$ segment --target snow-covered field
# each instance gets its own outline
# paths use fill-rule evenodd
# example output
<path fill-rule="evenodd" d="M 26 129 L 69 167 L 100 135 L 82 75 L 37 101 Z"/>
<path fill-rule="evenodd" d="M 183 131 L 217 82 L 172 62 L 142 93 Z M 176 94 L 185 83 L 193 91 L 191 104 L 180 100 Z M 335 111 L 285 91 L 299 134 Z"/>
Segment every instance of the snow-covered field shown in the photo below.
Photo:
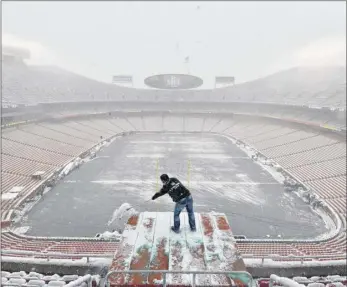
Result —
<path fill-rule="evenodd" d="M 18 226 L 29 226 L 28 234 L 47 236 L 90 236 L 107 231 L 113 233 L 119 227 L 107 225 L 115 209 L 125 202 L 129 203 L 139 211 L 171 211 L 174 205 L 168 196 L 164 196 L 154 201 L 149 200 L 153 194 L 160 189 L 159 175 L 165 173 L 177 177 L 192 191 L 196 212 L 222 212 L 226 214 L 235 235 L 244 235 L 250 238 L 312 238 L 328 232 L 333 227 L 331 223 L 326 224 L 319 214 L 294 194 L 285 193 L 283 183 L 284 177 L 266 162 L 252 160 L 253 151 L 236 145 L 231 139 L 216 135 L 178 134 L 136 134 L 125 137 L 117 138 L 112 142 L 96 148 L 95 155 L 71 172 L 66 166 L 65 177 L 36 204 L 31 209 Z M 62 206 L 66 207 L 62 214 Z"/>

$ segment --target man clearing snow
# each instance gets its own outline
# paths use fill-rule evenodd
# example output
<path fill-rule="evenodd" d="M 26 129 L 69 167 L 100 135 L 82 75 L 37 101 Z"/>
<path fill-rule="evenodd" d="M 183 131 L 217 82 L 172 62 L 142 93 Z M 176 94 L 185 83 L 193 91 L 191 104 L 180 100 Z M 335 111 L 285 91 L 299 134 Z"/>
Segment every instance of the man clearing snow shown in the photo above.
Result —
<path fill-rule="evenodd" d="M 188 214 L 189 222 L 190 227 L 191 231 L 196 231 L 195 219 L 193 209 L 193 199 L 189 191 L 179 180 L 175 178 L 171 178 L 166 174 L 161 174 L 160 178 L 163 184 L 163 186 L 160 191 L 156 193 L 152 198 L 152 201 L 159 197 L 163 195 L 168 193 L 169 195 L 175 203 L 174 216 L 174 226 L 171 227 L 171 230 L 178 233 L 180 228 L 180 214 L 183 209 L 186 208 Z"/>

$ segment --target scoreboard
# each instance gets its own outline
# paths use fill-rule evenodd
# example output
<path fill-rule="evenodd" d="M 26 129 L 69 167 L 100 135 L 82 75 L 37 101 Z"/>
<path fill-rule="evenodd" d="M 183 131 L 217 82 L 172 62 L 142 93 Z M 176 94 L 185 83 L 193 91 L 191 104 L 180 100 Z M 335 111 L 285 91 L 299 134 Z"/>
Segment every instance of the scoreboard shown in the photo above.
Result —
<path fill-rule="evenodd" d="M 185 74 L 159 74 L 161 75 L 156 75 L 148 77 L 144 80 L 145 85 L 149 87 L 160 89 L 167 89 L 171 90 L 176 89 L 190 89 L 199 87 L 203 84 L 203 80 L 200 78 L 196 76 Z"/>

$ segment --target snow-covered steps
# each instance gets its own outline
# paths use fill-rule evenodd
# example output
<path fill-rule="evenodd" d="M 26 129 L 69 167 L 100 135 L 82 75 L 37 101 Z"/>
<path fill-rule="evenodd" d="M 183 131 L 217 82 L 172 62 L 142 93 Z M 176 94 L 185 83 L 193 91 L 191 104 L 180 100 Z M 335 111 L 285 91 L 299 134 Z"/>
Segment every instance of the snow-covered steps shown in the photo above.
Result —
<path fill-rule="evenodd" d="M 215 224 L 215 220 L 207 213 L 204 213 L 199 215 L 200 216 L 201 226 L 203 236 L 203 240 L 205 247 L 205 258 L 208 270 L 210 271 L 217 270 L 222 270 L 221 268 L 225 265 L 222 247 L 217 237 L 217 232 Z M 226 276 L 222 275 L 211 275 L 211 280 L 212 284 L 223 284 L 223 285 L 231 283 L 230 279 Z"/>
<path fill-rule="evenodd" d="M 169 266 L 169 253 L 170 241 L 169 243 L 170 237 L 170 229 L 172 217 L 169 213 L 158 213 L 156 219 L 156 226 L 155 230 L 153 243 L 149 270 L 168 270 Z M 148 278 L 148 283 L 153 284 L 162 280 L 162 274 L 150 274 Z"/>
<path fill-rule="evenodd" d="M 180 213 L 181 227 L 181 232 L 178 234 L 170 230 L 169 241 L 169 270 L 179 271 L 183 270 L 187 270 L 187 254 L 188 256 L 185 234 L 184 213 Z M 170 274 L 168 277 L 168 283 L 175 285 L 180 285 L 187 284 L 189 281 L 187 275 L 181 274 Z M 173 213 L 166 213 L 166 216 L 171 217 L 169 229 L 173 224 Z"/>
<path fill-rule="evenodd" d="M 242 259 L 238 259 L 236 245 L 227 219 L 224 214 L 209 213 L 203 214 L 195 213 L 197 232 L 190 231 L 188 216 L 186 212 L 181 212 L 181 226 L 180 233 L 176 234 L 170 228 L 173 224 L 173 212 L 145 212 L 130 218 L 123 233 L 123 239 L 111 265 L 110 270 L 158 270 L 181 271 L 246 271 Z M 155 284 L 162 282 L 162 274 L 139 274 L 111 276 L 111 286 L 121 285 L 125 283 L 130 285 Z M 196 278 L 196 286 L 210 286 L 227 285 L 239 282 L 236 277 L 230 280 L 229 276 L 198 274 Z M 169 274 L 166 279 L 168 284 L 187 286 L 192 284 L 192 274 Z"/>
<path fill-rule="evenodd" d="M 108 271 L 117 270 L 129 270 L 132 258 L 133 252 L 136 242 L 138 235 L 137 229 L 139 221 L 139 215 L 134 215 L 129 218 L 127 223 L 123 232 L 123 238 L 118 250 L 116 252 L 111 265 Z M 123 274 L 112 274 L 109 279 L 111 286 L 116 286 L 121 285 L 126 283 L 128 276 Z"/>
<path fill-rule="evenodd" d="M 205 254 L 205 247 L 203 239 L 203 235 L 201 227 L 201 223 L 199 214 L 196 214 L 196 232 L 191 232 L 189 225 L 188 217 L 187 213 L 183 213 L 184 221 L 183 220 L 184 226 L 185 236 L 187 251 L 187 265 L 185 269 L 188 270 L 197 271 L 208 270 L 207 263 L 204 256 Z M 200 274 L 196 276 L 196 285 L 211 286 L 211 276 L 207 275 Z M 192 282 L 192 278 L 189 278 L 189 281 Z"/>
<path fill-rule="evenodd" d="M 153 241 L 155 232 L 156 222 L 157 213 L 153 212 L 145 212 L 140 214 L 137 229 L 138 233 L 134 251 L 133 252 L 130 267 L 131 270 L 148 270 L 149 268 L 152 251 Z M 130 276 L 128 283 L 134 285 L 143 284 L 147 284 L 148 274 L 142 274 L 138 273 Z"/>
<path fill-rule="evenodd" d="M 221 263 L 219 266 L 219 270 L 224 271 L 230 271 L 228 270 L 237 271 L 246 271 L 246 266 L 237 249 L 236 242 L 232 234 L 231 228 L 229 224 L 226 216 L 222 213 L 211 213 L 206 215 L 210 217 L 212 221 L 213 231 L 214 236 L 213 240 L 215 245 L 219 251 L 218 255 L 219 253 Z M 234 276 L 233 275 L 232 281 L 233 285 L 238 285 L 242 286 L 248 279 L 242 275 L 239 278 Z"/>
<path fill-rule="evenodd" d="M 205 253 L 204 253 L 207 269 L 210 271 L 216 270 L 225 271 L 245 271 L 246 269 L 244 262 L 238 255 L 237 248 L 232 233 L 231 229 L 225 214 L 215 213 L 203 213 L 199 215 L 200 219 L 205 249 Z M 229 277 L 222 275 L 211 275 L 211 281 L 213 285 L 237 283 L 238 279 L 233 277 L 233 283 Z"/>

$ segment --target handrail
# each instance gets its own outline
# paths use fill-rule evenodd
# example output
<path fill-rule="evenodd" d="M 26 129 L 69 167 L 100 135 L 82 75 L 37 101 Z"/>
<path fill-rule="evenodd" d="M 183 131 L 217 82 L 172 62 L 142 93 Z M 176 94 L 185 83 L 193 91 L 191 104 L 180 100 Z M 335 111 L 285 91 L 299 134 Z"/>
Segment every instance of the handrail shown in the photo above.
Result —
<path fill-rule="evenodd" d="M 274 285 L 274 283 L 278 283 L 282 286 L 287 287 L 302 287 L 302 285 L 291 279 L 283 277 L 280 277 L 276 275 L 272 274 L 273 275 L 270 275 L 269 287 L 273 287 Z"/>
<path fill-rule="evenodd" d="M 92 276 L 89 274 L 86 275 L 75 280 L 68 283 L 69 284 L 64 285 L 64 287 L 74 287 L 79 286 L 84 282 L 88 283 L 87 284 L 87 287 L 91 287 L 92 285 Z"/>
<path fill-rule="evenodd" d="M 204 270 L 200 271 L 195 270 L 193 271 L 188 271 L 168 270 L 115 270 L 108 272 L 105 278 L 105 283 L 104 287 L 110 287 L 109 278 L 110 275 L 115 274 L 135 274 L 139 273 L 144 274 L 148 274 L 159 273 L 163 275 L 162 283 L 159 286 L 167 287 L 167 274 L 191 274 L 192 276 L 192 281 L 191 286 L 194 287 L 197 285 L 195 283 L 196 279 L 196 275 L 202 274 L 207 275 L 225 275 L 231 277 L 231 275 L 244 275 L 248 277 L 249 278 L 249 282 L 248 286 L 250 287 L 253 286 L 253 278 L 251 274 L 245 271 L 208 271 Z"/>
<path fill-rule="evenodd" d="M 45 256 L 49 258 L 50 257 L 87 257 L 87 262 L 89 262 L 89 257 L 108 258 L 113 257 L 114 253 L 93 254 L 89 253 L 67 253 L 45 252 L 26 251 L 22 250 L 13 250 L 7 249 L 5 250 L 0 250 L 1 254 L 9 254 L 24 255 L 41 256 Z M 242 258 L 247 259 L 247 258 L 254 259 L 262 259 L 263 264 L 265 259 L 301 259 L 303 262 L 303 259 L 323 259 L 330 258 L 333 256 L 339 258 L 341 257 L 346 258 L 347 254 L 345 253 L 341 254 L 321 255 L 302 255 L 304 256 L 290 255 L 286 256 L 280 255 L 262 255 L 246 254 L 242 254 Z"/>
<path fill-rule="evenodd" d="M 313 262 L 319 262 L 321 261 L 315 259 L 320 259 L 335 258 L 330 260 L 330 261 L 334 261 L 339 262 L 337 261 L 345 260 L 347 254 L 345 253 L 346 254 L 342 254 L 336 255 L 338 254 L 326 255 L 320 255 L 322 256 L 316 255 L 295 256 L 267 255 L 260 255 L 260 256 L 249 254 L 242 254 L 242 258 L 245 259 L 261 259 L 261 265 L 265 264 L 265 259 L 276 260 L 282 259 L 282 261 L 289 262 L 296 262 L 292 259 L 296 259 L 300 260 L 301 265 L 304 265 L 305 261 Z M 244 263 L 247 265 L 247 262 Z"/>
<path fill-rule="evenodd" d="M 49 261 L 51 256 L 52 257 L 82 257 L 80 258 L 86 257 L 88 263 L 90 261 L 90 257 L 105 258 L 112 258 L 114 255 L 114 253 L 95 254 L 87 253 L 71 253 L 73 254 L 65 253 L 45 252 L 26 251 L 16 250 L 12 250 L 8 249 L 6 250 L 0 250 L 1 254 L 9 254 L 24 255 L 39 256 L 43 256 L 47 257 L 47 261 Z"/>

